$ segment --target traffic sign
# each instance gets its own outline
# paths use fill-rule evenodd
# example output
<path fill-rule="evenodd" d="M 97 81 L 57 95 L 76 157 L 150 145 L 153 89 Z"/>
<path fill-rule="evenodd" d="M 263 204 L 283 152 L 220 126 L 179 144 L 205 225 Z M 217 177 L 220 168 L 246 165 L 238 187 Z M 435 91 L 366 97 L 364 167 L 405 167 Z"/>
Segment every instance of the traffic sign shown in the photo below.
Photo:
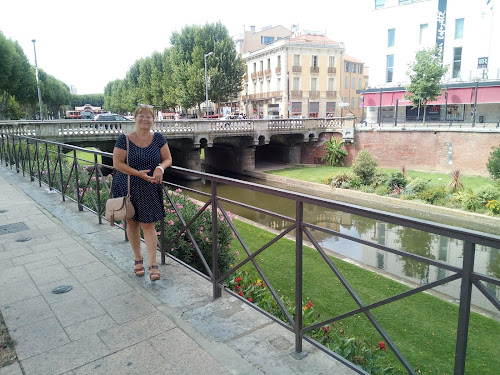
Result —
<path fill-rule="evenodd" d="M 478 69 L 487 69 L 488 67 L 488 57 L 482 57 L 478 58 Z"/>

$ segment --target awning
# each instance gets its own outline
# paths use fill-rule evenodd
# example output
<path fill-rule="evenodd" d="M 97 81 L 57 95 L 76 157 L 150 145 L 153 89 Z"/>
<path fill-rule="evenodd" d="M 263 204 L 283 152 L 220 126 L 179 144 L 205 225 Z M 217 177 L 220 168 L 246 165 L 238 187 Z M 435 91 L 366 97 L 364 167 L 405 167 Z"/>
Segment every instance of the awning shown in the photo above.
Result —
<path fill-rule="evenodd" d="M 434 101 L 427 103 L 430 105 L 461 104 L 473 104 L 475 100 L 475 87 L 470 87 L 466 88 L 448 88 L 448 98 L 446 101 L 445 90 L 443 90 L 441 95 Z M 477 102 L 478 104 L 487 103 L 500 103 L 500 86 L 495 86 L 491 87 L 478 87 Z M 382 106 L 395 106 L 398 99 L 398 105 L 406 106 L 412 105 L 410 101 L 404 99 L 405 91 L 395 91 L 393 92 L 382 92 Z M 371 92 L 364 94 L 364 106 L 367 107 L 380 106 L 380 93 Z"/>

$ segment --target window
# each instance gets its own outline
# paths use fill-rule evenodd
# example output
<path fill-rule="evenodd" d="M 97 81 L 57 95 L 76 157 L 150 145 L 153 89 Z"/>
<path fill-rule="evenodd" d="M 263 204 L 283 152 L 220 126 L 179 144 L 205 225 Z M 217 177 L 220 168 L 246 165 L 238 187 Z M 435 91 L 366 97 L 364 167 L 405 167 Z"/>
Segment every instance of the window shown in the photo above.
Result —
<path fill-rule="evenodd" d="M 419 44 L 423 44 L 425 42 L 427 33 L 428 31 L 428 24 L 421 24 L 420 27 L 419 40 Z"/>
<path fill-rule="evenodd" d="M 281 57 L 279 54 L 277 57 L 277 67 L 281 67 Z"/>
<path fill-rule="evenodd" d="M 300 82 L 299 77 L 294 77 L 293 80 L 293 90 L 296 91 L 300 90 Z"/>
<path fill-rule="evenodd" d="M 296 54 L 293 57 L 293 66 L 300 66 L 300 55 Z"/>
<path fill-rule="evenodd" d="M 358 106 L 356 107 L 361 108 L 362 108 L 361 105 L 362 101 L 361 97 L 358 97 Z"/>
<path fill-rule="evenodd" d="M 311 78 L 311 91 L 317 91 L 317 78 Z"/>
<path fill-rule="evenodd" d="M 335 56 L 329 56 L 329 63 L 328 67 L 335 67 Z"/>
<path fill-rule="evenodd" d="M 277 91 L 281 91 L 281 79 L 279 78 L 277 78 Z"/>
<path fill-rule="evenodd" d="M 384 6 L 385 4 L 385 0 L 375 0 L 375 8 L 379 8 Z"/>
<path fill-rule="evenodd" d="M 269 59 L 271 58 L 267 59 L 267 69 L 270 69 L 271 67 L 271 59 Z"/>
<path fill-rule="evenodd" d="M 328 81 L 328 91 L 335 91 L 335 83 L 334 78 L 329 78 Z"/>
<path fill-rule="evenodd" d="M 261 59 L 260 64 L 260 71 L 261 71 L 265 70 L 263 68 L 263 62 Z"/>
<path fill-rule="evenodd" d="M 261 36 L 261 44 L 269 44 L 274 42 L 274 37 L 270 36 Z"/>
<path fill-rule="evenodd" d="M 345 77 L 345 87 L 346 89 L 349 88 L 349 77 Z"/>
<path fill-rule="evenodd" d="M 256 73 L 256 62 L 254 62 L 253 65 L 253 72 Z"/>
<path fill-rule="evenodd" d="M 355 108 L 354 105 L 354 97 L 352 97 L 351 100 L 351 108 L 354 109 Z"/>
<path fill-rule="evenodd" d="M 459 39 L 463 38 L 464 24 L 464 18 L 460 18 L 455 20 L 455 39 Z"/>
<path fill-rule="evenodd" d="M 357 88 L 362 89 L 363 88 L 362 85 L 363 87 L 362 82 L 362 78 L 359 78 L 359 87 Z"/>
<path fill-rule="evenodd" d="M 453 71 L 452 78 L 458 78 L 460 74 L 461 67 L 462 47 L 456 47 L 455 49 L 454 47 L 453 66 Z"/>
<path fill-rule="evenodd" d="M 352 88 L 355 89 L 356 83 L 356 78 L 353 77 L 352 80 Z"/>
<path fill-rule="evenodd" d="M 318 64 L 318 56 L 314 55 L 312 57 L 311 65 L 312 67 L 316 67 L 320 66 Z"/>
<path fill-rule="evenodd" d="M 387 47 L 392 47 L 394 46 L 395 38 L 395 29 L 389 29 L 388 32 L 388 43 Z"/>
<path fill-rule="evenodd" d="M 387 60 L 386 67 L 387 65 L 386 72 L 386 82 L 388 83 L 393 81 L 393 74 L 394 60 L 394 56 L 392 53 L 391 55 L 387 55 Z"/>

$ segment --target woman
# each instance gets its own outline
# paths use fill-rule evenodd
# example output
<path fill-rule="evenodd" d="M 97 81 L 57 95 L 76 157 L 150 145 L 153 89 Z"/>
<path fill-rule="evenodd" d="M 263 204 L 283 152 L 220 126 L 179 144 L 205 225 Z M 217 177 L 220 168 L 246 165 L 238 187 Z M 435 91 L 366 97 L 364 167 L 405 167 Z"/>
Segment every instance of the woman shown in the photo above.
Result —
<path fill-rule="evenodd" d="M 127 185 L 128 175 L 130 175 L 130 187 L 131 201 L 135 209 L 135 216 L 127 222 L 126 230 L 135 258 L 134 272 L 138 276 L 144 276 L 145 272 L 140 248 L 141 242 L 140 229 L 142 229 L 149 258 L 150 281 L 160 280 L 160 274 L 156 260 L 157 238 L 155 222 L 163 220 L 165 213 L 161 186 L 164 170 L 172 165 L 172 157 L 166 140 L 161 133 L 152 133 L 151 128 L 154 123 L 154 113 L 152 107 L 144 105 L 139 105 L 134 112 L 135 130 L 127 135 L 123 134 L 118 137 L 113 152 L 113 166 L 117 171 L 113 180 L 113 197 L 119 197 L 127 195 Z M 129 139 L 129 164 L 127 164 L 126 135 Z"/>

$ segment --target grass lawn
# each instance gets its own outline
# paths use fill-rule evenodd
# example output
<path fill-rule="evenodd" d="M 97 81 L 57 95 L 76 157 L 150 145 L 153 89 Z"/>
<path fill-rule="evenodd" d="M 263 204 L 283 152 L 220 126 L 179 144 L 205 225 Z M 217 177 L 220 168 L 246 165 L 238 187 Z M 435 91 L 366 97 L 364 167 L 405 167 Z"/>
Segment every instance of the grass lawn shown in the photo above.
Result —
<path fill-rule="evenodd" d="M 296 167 L 270 171 L 266 171 L 265 173 L 316 183 L 320 183 L 332 174 L 351 172 L 351 167 L 336 167 L 319 165 L 312 167 Z M 407 177 L 415 178 L 419 177 L 432 182 L 440 182 L 447 184 L 451 179 L 450 174 L 407 170 L 406 173 Z M 494 184 L 494 180 L 488 177 L 474 176 L 468 176 L 462 175 L 461 178 L 465 188 L 471 188 L 476 189 L 483 185 Z M 398 169 L 391 169 L 379 168 L 387 173 L 401 171 Z"/>
<path fill-rule="evenodd" d="M 77 151 L 78 164 L 83 165 L 89 165 L 94 164 L 94 156 L 92 152 Z M 86 149 L 93 151 L 99 151 L 97 148 L 93 147 L 87 147 Z M 102 164 L 102 157 L 98 154 L 97 159 L 99 164 Z M 66 155 L 73 157 L 73 151 L 69 151 L 71 152 L 66 153 Z"/>
<path fill-rule="evenodd" d="M 371 312 L 418 373 L 427 374 L 453 374 L 458 307 L 428 294 L 420 293 L 414 296 L 374 309 Z M 314 305 L 314 309 L 321 314 L 321 320 L 352 310 L 357 306 L 339 281 L 315 249 L 305 247 L 303 258 L 303 301 L 304 305 L 311 301 Z M 468 343 L 466 374 L 497 374 L 500 367 L 500 356 L 494 354 L 498 349 L 498 339 L 500 335 L 500 322 L 488 318 L 472 312 Z M 255 258 L 272 284 L 281 296 L 294 300 L 295 280 L 295 243 L 287 239 L 281 239 Z M 409 287 L 354 265 L 332 257 L 333 263 L 338 267 L 364 303 L 368 304 L 394 295 L 409 289 Z M 363 314 L 340 321 L 339 326 L 352 336 L 362 335 L 372 340 L 375 346 L 382 339 Z M 273 238 L 274 234 L 234 219 L 235 226 L 252 253 Z M 237 241 L 233 241 L 233 248 L 239 252 L 239 261 L 246 259 L 246 253 Z M 406 373 L 392 353 L 390 357 L 399 374 Z M 248 271 L 256 278 L 261 278 L 251 263 L 242 268 Z M 459 288 L 459 280 L 454 282 Z"/>

